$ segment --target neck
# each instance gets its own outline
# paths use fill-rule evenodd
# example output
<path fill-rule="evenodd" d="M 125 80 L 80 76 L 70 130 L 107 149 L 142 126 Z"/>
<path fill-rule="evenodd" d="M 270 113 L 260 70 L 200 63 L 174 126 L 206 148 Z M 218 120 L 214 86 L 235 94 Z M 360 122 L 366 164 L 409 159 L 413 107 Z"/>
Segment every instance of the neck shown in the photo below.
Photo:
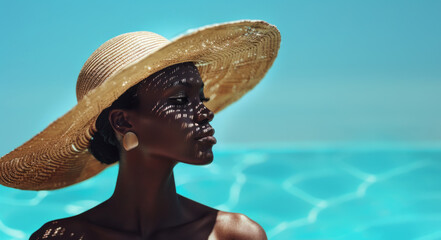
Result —
<path fill-rule="evenodd" d="M 115 214 L 112 218 L 120 220 L 117 227 L 130 232 L 135 232 L 143 236 L 149 236 L 159 230 L 178 225 L 185 220 L 182 206 L 176 192 L 173 169 L 177 162 L 167 158 L 151 155 L 140 157 L 135 153 L 130 152 L 123 155 L 120 162 L 118 178 L 114 194 L 108 201 L 111 206 L 115 206 Z"/>

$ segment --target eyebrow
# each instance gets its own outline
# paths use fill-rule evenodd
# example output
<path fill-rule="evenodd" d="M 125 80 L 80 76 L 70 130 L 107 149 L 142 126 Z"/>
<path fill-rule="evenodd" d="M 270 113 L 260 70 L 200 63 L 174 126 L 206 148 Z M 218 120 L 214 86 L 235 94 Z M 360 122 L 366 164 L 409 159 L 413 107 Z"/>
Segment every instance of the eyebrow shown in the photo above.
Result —
<path fill-rule="evenodd" d="M 186 81 L 184 83 L 183 79 L 182 79 L 178 81 L 173 83 L 168 86 L 167 85 L 167 89 L 173 88 L 173 87 L 181 85 L 186 87 L 191 88 L 195 86 L 195 84 L 192 84 Z M 203 83 L 199 86 L 202 86 L 199 88 L 203 88 L 204 86 L 204 82 L 201 82 Z"/>

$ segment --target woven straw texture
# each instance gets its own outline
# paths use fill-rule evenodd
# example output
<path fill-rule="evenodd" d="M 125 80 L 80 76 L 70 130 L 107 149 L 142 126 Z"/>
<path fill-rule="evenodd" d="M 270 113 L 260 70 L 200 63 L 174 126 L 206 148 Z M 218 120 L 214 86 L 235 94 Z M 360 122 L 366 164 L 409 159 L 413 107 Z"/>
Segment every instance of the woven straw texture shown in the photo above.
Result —
<path fill-rule="evenodd" d="M 106 42 L 91 55 L 82 68 L 77 81 L 77 94 L 78 104 L 64 115 L 52 123 L 47 128 L 19 147 L 0 159 L 0 184 L 15 188 L 30 190 L 46 190 L 62 188 L 90 178 L 109 166 L 98 162 L 88 151 L 89 141 L 95 131 L 95 122 L 101 111 L 109 106 L 125 91 L 157 71 L 177 63 L 190 62 L 195 63 L 205 84 L 205 95 L 211 99 L 206 104 L 215 114 L 240 98 L 261 80 L 273 63 L 277 55 L 281 39 L 280 34 L 276 27 L 265 22 L 245 20 L 208 26 L 189 32 L 170 41 L 157 34 L 149 32 L 137 32 L 120 35 Z"/>

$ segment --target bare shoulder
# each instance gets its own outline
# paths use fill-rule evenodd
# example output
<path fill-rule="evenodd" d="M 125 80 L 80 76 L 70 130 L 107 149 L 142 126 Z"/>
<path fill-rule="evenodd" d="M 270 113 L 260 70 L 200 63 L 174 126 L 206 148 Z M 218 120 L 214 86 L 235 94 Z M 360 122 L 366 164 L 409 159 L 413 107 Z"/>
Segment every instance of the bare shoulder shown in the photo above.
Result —
<path fill-rule="evenodd" d="M 79 231 L 80 227 L 78 227 L 78 222 L 73 218 L 66 218 L 64 219 L 54 220 L 46 223 L 31 235 L 30 240 L 37 240 L 50 239 L 54 240 L 63 239 L 76 240 L 83 239 L 84 235 Z"/>
<path fill-rule="evenodd" d="M 223 239 L 252 240 L 267 240 L 266 234 L 263 228 L 257 223 L 243 214 L 226 212 L 219 211 L 214 229 L 215 235 L 217 239 Z"/>

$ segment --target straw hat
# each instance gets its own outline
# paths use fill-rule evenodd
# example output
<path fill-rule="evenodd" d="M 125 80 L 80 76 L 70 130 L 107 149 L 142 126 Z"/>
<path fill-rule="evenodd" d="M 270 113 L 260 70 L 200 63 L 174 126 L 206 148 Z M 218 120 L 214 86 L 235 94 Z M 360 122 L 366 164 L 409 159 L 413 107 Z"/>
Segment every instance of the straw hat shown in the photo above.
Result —
<path fill-rule="evenodd" d="M 91 55 L 82 68 L 77 81 L 77 105 L 38 134 L 22 145 L 0 159 L 0 184 L 10 187 L 29 190 L 42 190 L 57 189 L 74 184 L 94 176 L 109 166 L 96 160 L 88 150 L 89 141 L 96 130 L 95 122 L 101 111 L 109 106 L 128 89 L 154 73 L 166 67 L 183 62 L 194 62 L 205 84 L 205 95 L 211 99 L 205 105 L 215 113 L 223 109 L 240 98 L 261 80 L 273 63 L 277 55 L 281 39 L 280 34 L 276 27 L 263 21 L 245 20 L 212 25 L 189 31 L 171 41 L 157 34 L 150 32 L 135 32 L 123 34 L 106 42 Z"/>

